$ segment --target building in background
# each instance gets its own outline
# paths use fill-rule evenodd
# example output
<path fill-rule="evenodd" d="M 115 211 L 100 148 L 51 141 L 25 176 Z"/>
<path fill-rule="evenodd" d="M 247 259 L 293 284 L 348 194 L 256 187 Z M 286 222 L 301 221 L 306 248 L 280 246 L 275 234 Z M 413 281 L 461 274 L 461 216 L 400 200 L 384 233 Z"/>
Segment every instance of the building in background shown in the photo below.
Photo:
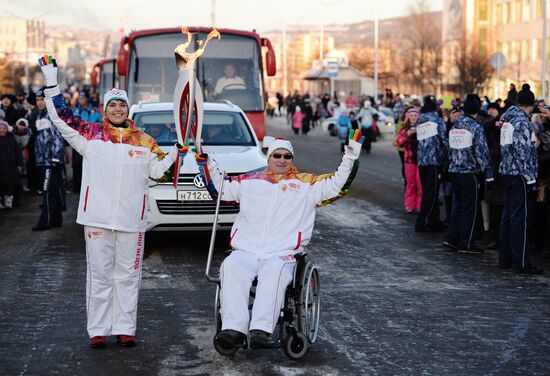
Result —
<path fill-rule="evenodd" d="M 120 32 L 113 32 L 106 30 L 97 30 L 93 31 L 71 27 L 46 27 L 45 20 L 28 20 L 12 18 L 13 19 L 0 19 L 0 74 L 8 74 L 12 76 L 8 79 L 0 76 L 0 82 L 15 81 L 4 89 L 13 90 L 31 85 L 35 88 L 41 85 L 41 76 L 38 71 L 37 61 L 39 57 L 48 54 L 54 55 L 62 71 L 61 78 L 69 83 L 75 82 L 86 82 L 95 63 L 102 58 L 110 56 L 113 50 L 113 44 L 117 45 L 120 38 Z M 2 69 L 6 63 L 10 68 Z M 26 74 L 30 77 L 27 83 Z"/>
<path fill-rule="evenodd" d="M 493 72 L 491 80 L 484 86 L 485 92 L 491 97 L 505 97 L 510 83 L 515 83 L 518 88 L 521 83 L 528 82 L 537 96 L 541 96 L 542 86 L 542 43 L 546 43 L 548 53 L 550 45 L 550 40 L 543 41 L 543 1 L 547 1 L 547 7 L 550 8 L 550 0 L 445 0 L 443 11 L 443 30 L 445 71 L 449 73 L 445 83 L 450 87 L 458 80 L 457 71 L 449 67 L 454 49 L 459 48 L 461 38 L 465 38 L 468 44 L 477 49 L 477 53 L 489 59 L 495 52 L 501 52 L 505 59 L 505 66 L 498 72 Z"/>

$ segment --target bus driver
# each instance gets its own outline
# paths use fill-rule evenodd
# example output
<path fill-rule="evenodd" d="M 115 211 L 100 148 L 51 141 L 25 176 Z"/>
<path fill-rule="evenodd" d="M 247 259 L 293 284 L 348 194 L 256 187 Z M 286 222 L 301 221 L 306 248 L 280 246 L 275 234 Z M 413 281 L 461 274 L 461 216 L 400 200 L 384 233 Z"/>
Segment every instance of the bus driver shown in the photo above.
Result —
<path fill-rule="evenodd" d="M 227 64 L 224 69 L 224 76 L 220 77 L 217 82 L 215 88 L 215 92 L 219 94 L 226 90 L 246 90 L 246 85 L 244 81 L 241 77 L 236 75 L 236 69 L 235 65 L 231 64 Z"/>

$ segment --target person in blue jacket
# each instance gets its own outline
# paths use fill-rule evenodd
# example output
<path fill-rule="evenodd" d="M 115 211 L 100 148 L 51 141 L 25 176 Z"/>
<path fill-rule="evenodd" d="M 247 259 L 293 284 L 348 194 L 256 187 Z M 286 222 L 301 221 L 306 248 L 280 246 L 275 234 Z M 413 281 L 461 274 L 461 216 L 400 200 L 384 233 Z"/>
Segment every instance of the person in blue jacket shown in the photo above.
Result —
<path fill-rule="evenodd" d="M 534 274 L 543 274 L 542 270 L 531 265 L 529 258 L 529 248 L 528 229 L 537 192 L 538 162 L 535 144 L 536 140 L 535 130 L 528 116 L 534 108 L 535 98 L 528 84 L 524 84 L 517 94 L 517 105 L 509 108 L 501 117 L 501 153 L 502 157 L 499 170 L 504 179 L 506 188 L 505 202 L 501 225 L 499 255 L 499 267 L 519 273 Z"/>
<path fill-rule="evenodd" d="M 102 116 L 99 109 L 89 102 L 89 94 L 85 89 L 79 92 L 78 102 L 73 109 L 73 114 L 79 117 L 84 121 L 90 123 L 102 123 Z M 82 174 L 82 166 L 83 160 L 82 156 L 73 149 L 72 154 L 73 182 L 73 186 L 72 188 L 74 193 L 80 193 Z"/>
<path fill-rule="evenodd" d="M 421 109 L 421 115 L 417 127 L 417 132 L 418 146 L 417 153 L 419 172 L 423 193 L 420 211 L 417 218 L 415 226 L 415 231 L 419 232 L 430 231 L 437 231 L 442 230 L 443 225 L 440 219 L 439 210 L 439 190 L 442 168 L 447 158 L 448 143 L 445 123 L 441 117 L 437 115 L 437 105 L 435 101 L 432 97 L 427 97 Z"/>
<path fill-rule="evenodd" d="M 349 132 L 351 128 L 351 123 L 350 118 L 349 118 L 347 109 L 341 112 L 341 114 L 338 119 L 336 124 L 340 141 L 341 141 L 341 152 L 343 153 L 345 149 L 345 145 L 347 144 Z"/>
<path fill-rule="evenodd" d="M 476 119 L 479 109 L 479 103 L 473 94 L 469 94 L 464 103 L 464 115 L 460 116 L 452 127 L 449 133 L 449 168 L 455 200 L 452 207 L 450 222 L 443 245 L 463 253 L 481 254 L 484 250 L 475 246 L 474 241 L 476 218 L 482 213 L 478 212 L 481 200 L 481 179 L 483 174 L 489 185 L 494 179 L 490 163 L 489 152 L 485 135 L 483 129 Z"/>

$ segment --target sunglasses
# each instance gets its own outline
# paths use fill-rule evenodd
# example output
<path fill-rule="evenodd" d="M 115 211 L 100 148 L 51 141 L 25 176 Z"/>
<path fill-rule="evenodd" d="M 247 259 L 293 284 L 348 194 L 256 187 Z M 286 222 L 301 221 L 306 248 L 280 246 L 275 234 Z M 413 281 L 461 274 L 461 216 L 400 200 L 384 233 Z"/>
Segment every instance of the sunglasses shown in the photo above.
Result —
<path fill-rule="evenodd" d="M 293 158 L 292 154 L 286 153 L 288 154 L 274 153 L 273 152 L 272 157 L 275 159 L 280 159 L 282 157 L 287 160 L 289 160 Z"/>

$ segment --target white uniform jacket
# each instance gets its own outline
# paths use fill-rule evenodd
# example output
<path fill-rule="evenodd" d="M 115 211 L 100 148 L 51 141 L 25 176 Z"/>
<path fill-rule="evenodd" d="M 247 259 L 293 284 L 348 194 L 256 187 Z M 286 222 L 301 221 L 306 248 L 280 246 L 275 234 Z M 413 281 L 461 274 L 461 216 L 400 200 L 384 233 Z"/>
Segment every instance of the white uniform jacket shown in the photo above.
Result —
<path fill-rule="evenodd" d="M 78 224 L 127 232 L 139 232 L 145 230 L 147 209 L 148 177 L 160 178 L 172 164 L 178 154 L 176 146 L 162 159 L 163 154 L 153 152 L 159 149 L 154 139 L 136 128 L 129 118 L 130 128 L 117 128 L 105 123 L 89 124 L 67 114 L 67 109 L 60 108 L 61 119 L 56 108 L 59 102 L 58 98 L 53 98 L 46 89 L 46 102 L 50 118 L 65 139 L 83 158 L 83 166 L 82 181 L 77 219 Z"/>
<path fill-rule="evenodd" d="M 299 173 L 294 166 L 288 174 L 276 175 L 269 171 L 248 174 L 227 178 L 224 185 L 222 200 L 240 203 L 240 211 L 232 228 L 230 245 L 233 249 L 251 252 L 261 259 L 280 253 L 298 252 L 309 243 L 314 225 L 316 207 L 325 205 L 346 194 L 357 171 L 359 162 L 345 155 L 336 172 L 332 174 L 319 175 Z M 214 187 L 219 190 L 222 175 L 215 161 L 209 157 L 207 166 Z"/>

